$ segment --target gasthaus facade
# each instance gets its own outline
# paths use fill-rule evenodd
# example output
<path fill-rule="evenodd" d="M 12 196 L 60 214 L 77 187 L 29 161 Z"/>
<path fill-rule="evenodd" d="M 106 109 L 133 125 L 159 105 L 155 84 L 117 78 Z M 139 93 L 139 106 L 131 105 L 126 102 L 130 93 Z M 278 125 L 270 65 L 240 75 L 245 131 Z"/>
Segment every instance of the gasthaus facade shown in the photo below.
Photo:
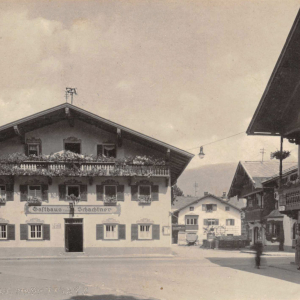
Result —
<path fill-rule="evenodd" d="M 192 158 L 191 154 L 112 122 L 70 104 L 66 103 L 9 124 L 0 127 L 0 238 L 1 256 L 45 256 L 66 255 L 70 252 L 80 252 L 90 255 L 140 254 L 155 253 L 169 253 L 171 241 L 171 188 Z"/>

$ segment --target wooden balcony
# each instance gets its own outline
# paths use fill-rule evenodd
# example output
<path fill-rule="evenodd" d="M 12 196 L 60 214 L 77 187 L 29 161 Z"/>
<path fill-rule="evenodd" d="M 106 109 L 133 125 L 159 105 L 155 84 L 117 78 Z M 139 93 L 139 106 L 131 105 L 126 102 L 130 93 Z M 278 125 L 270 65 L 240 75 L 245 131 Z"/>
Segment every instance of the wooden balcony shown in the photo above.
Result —
<path fill-rule="evenodd" d="M 13 163 L 0 163 L 0 175 L 38 175 L 54 177 L 61 176 L 137 176 L 160 177 L 170 177 L 170 170 L 168 165 L 138 165 L 134 164 L 130 165 L 118 165 L 114 162 L 61 162 L 29 161 L 27 162 L 23 162 L 19 164 Z"/>
<path fill-rule="evenodd" d="M 300 210 L 300 185 L 292 185 L 289 187 L 283 187 L 279 192 L 279 211 L 281 211 Z"/>

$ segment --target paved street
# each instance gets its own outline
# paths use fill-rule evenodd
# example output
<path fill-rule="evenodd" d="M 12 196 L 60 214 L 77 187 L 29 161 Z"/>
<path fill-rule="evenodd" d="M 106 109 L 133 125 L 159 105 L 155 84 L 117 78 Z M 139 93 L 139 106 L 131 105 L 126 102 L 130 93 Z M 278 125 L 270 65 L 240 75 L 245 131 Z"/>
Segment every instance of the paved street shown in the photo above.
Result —
<path fill-rule="evenodd" d="M 259 270 L 255 269 L 253 265 L 254 260 L 252 254 L 235 251 L 205 250 L 195 247 L 180 247 L 176 246 L 172 248 L 177 255 L 172 258 L 132 258 L 90 259 L 0 260 L 0 299 L 12 299 L 33 300 L 37 299 L 90 300 L 126 300 L 149 299 L 181 299 L 185 300 L 214 299 L 256 299 L 299 299 L 300 289 L 300 272 L 296 270 L 296 266 L 291 266 L 292 256 L 264 256 L 262 260 L 263 267 Z"/>

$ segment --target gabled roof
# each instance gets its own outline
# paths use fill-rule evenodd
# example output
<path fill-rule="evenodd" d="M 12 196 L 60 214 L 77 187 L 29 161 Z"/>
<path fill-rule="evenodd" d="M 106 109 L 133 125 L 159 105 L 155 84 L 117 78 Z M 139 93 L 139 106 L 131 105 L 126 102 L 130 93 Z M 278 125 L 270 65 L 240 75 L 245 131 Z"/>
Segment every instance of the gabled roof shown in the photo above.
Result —
<path fill-rule="evenodd" d="M 283 170 L 282 172 L 282 176 L 288 175 L 289 174 L 296 173 L 298 170 L 298 165 L 295 165 L 293 166 Z M 277 173 L 275 174 L 262 182 L 263 185 L 270 182 L 277 180 L 279 178 L 279 174 Z"/>
<path fill-rule="evenodd" d="M 288 134 L 288 128 L 286 128 L 291 119 L 291 115 L 297 112 L 300 106 L 299 102 L 300 62 L 300 53 L 299 49 L 300 37 L 300 10 L 299 10 L 283 48 L 264 92 L 256 110 L 247 130 L 247 135 L 282 135 L 284 136 Z"/>
<path fill-rule="evenodd" d="M 238 165 L 234 176 L 232 182 L 230 189 L 228 193 L 228 197 L 230 198 L 239 194 L 239 192 L 247 180 L 251 182 L 254 189 L 262 189 L 262 182 L 266 180 L 270 177 L 279 172 L 279 161 L 263 161 L 265 162 L 257 161 L 240 161 Z M 284 167 L 285 169 L 295 165 L 295 162 L 285 162 Z"/>
<path fill-rule="evenodd" d="M 177 196 L 175 200 L 172 205 L 172 210 L 179 210 L 183 207 L 189 205 L 189 204 L 194 202 L 196 200 L 200 198 L 196 197 L 189 197 L 181 196 Z"/>
<path fill-rule="evenodd" d="M 29 116 L 7 124 L 0 127 L 0 142 L 7 139 L 12 138 L 18 135 L 18 132 L 25 133 L 57 122 L 63 120 L 72 120 L 77 119 L 100 128 L 110 133 L 117 134 L 118 128 L 122 133 L 122 138 L 136 142 L 162 153 L 165 156 L 169 148 L 170 152 L 171 183 L 175 184 L 178 178 L 184 170 L 194 155 L 185 151 L 128 128 L 103 118 L 69 103 L 65 103 L 51 108 Z M 17 131 L 15 127 L 15 126 L 17 126 Z"/>
<path fill-rule="evenodd" d="M 209 194 L 202 197 L 188 203 L 187 203 L 183 206 L 176 210 L 177 211 L 179 211 L 193 204 L 195 204 L 207 198 L 213 198 L 217 200 L 223 204 L 231 207 L 238 210 L 239 211 L 241 211 L 241 209 L 240 209 L 228 202 L 214 195 L 210 194 Z"/>

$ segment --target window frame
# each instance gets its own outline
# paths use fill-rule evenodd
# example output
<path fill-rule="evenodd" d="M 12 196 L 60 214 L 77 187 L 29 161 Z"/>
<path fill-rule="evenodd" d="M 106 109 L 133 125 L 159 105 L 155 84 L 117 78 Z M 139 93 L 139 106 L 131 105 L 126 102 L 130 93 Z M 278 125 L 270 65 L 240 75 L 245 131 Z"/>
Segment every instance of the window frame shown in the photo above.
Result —
<path fill-rule="evenodd" d="M 81 156 L 82 152 L 82 146 L 81 141 L 71 141 L 65 140 L 64 143 L 64 151 L 69 151 L 76 154 L 80 154 Z M 79 144 L 79 147 L 80 153 L 77 153 L 70 150 L 66 150 L 66 144 Z"/>
<path fill-rule="evenodd" d="M 194 206 L 190 206 L 189 209 L 189 211 L 194 211 Z"/>
<path fill-rule="evenodd" d="M 218 226 L 216 223 L 215 225 L 216 221 L 217 220 L 218 220 L 218 224 L 219 224 L 219 219 L 214 218 L 211 218 L 207 219 L 203 219 L 207 221 L 207 225 L 205 226 Z M 212 220 L 213 220 L 213 224 L 212 225 Z M 209 224 L 210 222 L 211 224 Z"/>
<path fill-rule="evenodd" d="M 40 151 L 40 143 L 36 143 L 28 142 L 30 143 L 26 143 L 28 148 L 28 156 L 32 155 L 36 155 L 34 154 L 30 154 L 30 146 L 36 146 L 37 154 L 36 156 L 39 156 L 41 154 Z"/>
<path fill-rule="evenodd" d="M 8 236 L 8 232 L 7 231 L 8 227 L 7 224 L 2 224 L 4 223 L 0 224 L 0 240 L 7 240 Z M 3 230 L 2 231 L 2 226 L 6 227 L 5 228 L 5 232 Z M 5 237 L 2 237 L 2 234 L 5 233 L 5 235 Z"/>
<path fill-rule="evenodd" d="M 98 144 L 97 145 L 97 157 L 101 155 L 101 156 L 105 156 L 104 155 L 109 158 L 117 158 L 117 145 L 113 143 L 100 143 Z M 107 156 L 104 154 L 105 148 L 104 150 L 105 146 L 114 146 L 115 156 Z M 102 154 L 98 153 L 98 145 L 101 146 L 102 153 L 100 153 Z"/>
<path fill-rule="evenodd" d="M 28 185 L 27 189 L 28 195 L 28 199 L 32 198 L 30 197 L 35 197 L 42 201 L 43 196 L 42 195 L 42 186 L 40 185 Z M 30 187 L 40 187 L 40 199 L 37 195 L 36 197 L 36 191 L 34 196 L 30 195 Z"/>
<path fill-rule="evenodd" d="M 28 224 L 28 240 L 43 240 L 43 224 Z M 32 226 L 36 227 L 35 228 L 35 229 L 36 230 L 32 231 Z M 32 237 L 32 233 L 33 231 L 35 235 L 35 237 Z M 38 235 L 38 232 L 40 232 L 40 237 L 36 236 Z M 40 231 L 38 231 L 38 226 L 40 226 Z"/>
<path fill-rule="evenodd" d="M 71 185 L 66 185 L 66 198 L 68 196 L 72 196 L 70 195 L 69 194 L 69 187 L 77 187 L 78 189 L 78 197 L 80 197 L 80 185 L 75 185 L 69 184 Z"/>
<path fill-rule="evenodd" d="M 106 187 L 114 187 L 115 189 L 115 196 L 117 200 L 117 185 L 105 185 L 103 186 L 103 190 L 104 200 L 105 200 L 107 195 L 106 194 Z"/>
<path fill-rule="evenodd" d="M 138 185 L 138 197 L 143 196 L 148 196 L 148 195 L 141 195 L 140 192 L 140 187 L 149 187 L 149 194 L 150 199 L 151 199 L 151 195 L 152 191 L 151 185 L 141 184 L 143 185 Z"/>
<path fill-rule="evenodd" d="M 154 224 L 138 224 L 138 240 L 152 240 L 153 231 L 153 227 L 152 225 Z M 142 236 L 141 232 L 149 232 L 147 235 L 149 236 Z M 145 230 L 142 231 L 141 228 L 143 226 L 147 229 L 148 225 L 149 226 L 149 230 L 147 230 L 149 231 Z"/>
<path fill-rule="evenodd" d="M 186 216 L 185 219 L 185 225 L 198 225 L 198 217 L 194 216 Z"/>
<path fill-rule="evenodd" d="M 235 226 L 235 219 L 226 219 L 226 226 Z"/>
<path fill-rule="evenodd" d="M 119 224 L 103 224 L 104 226 L 104 240 L 119 240 Z M 116 236 L 108 237 L 107 236 L 107 232 L 114 232 L 112 231 L 116 232 Z M 108 225 L 109 227 L 112 226 L 114 228 L 116 229 L 111 231 L 107 230 Z"/>

